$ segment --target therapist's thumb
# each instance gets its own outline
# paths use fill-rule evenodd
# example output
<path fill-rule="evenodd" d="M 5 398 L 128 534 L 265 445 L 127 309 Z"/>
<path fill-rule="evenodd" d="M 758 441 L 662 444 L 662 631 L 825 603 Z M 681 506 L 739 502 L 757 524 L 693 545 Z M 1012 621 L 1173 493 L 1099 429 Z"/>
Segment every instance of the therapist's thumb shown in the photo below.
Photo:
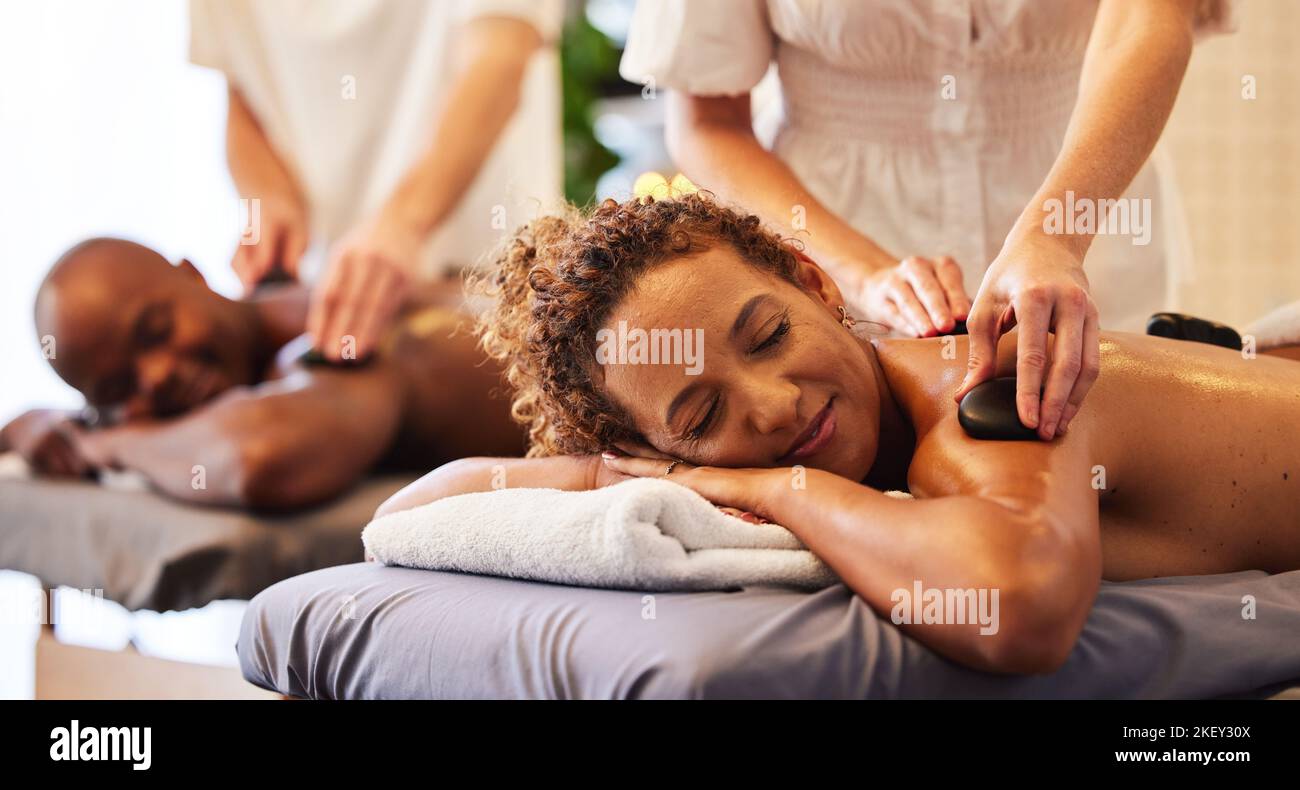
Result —
<path fill-rule="evenodd" d="M 983 304 L 978 304 L 979 299 L 971 312 L 966 323 L 968 335 L 969 351 L 966 376 L 954 395 L 954 400 L 959 402 L 969 390 L 981 383 L 993 378 L 996 370 L 997 348 L 1000 330 L 1000 322 L 997 317 L 999 312 Z"/>

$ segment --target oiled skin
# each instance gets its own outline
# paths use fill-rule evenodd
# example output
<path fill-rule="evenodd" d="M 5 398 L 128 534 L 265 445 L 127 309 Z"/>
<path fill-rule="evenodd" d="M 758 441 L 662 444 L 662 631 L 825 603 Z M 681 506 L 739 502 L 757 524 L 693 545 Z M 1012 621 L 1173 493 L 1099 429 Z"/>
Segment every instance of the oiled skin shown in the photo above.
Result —
<path fill-rule="evenodd" d="M 1218 573 L 1257 568 L 1272 572 L 1300 569 L 1300 362 L 1263 353 L 1247 360 L 1238 352 L 1203 344 L 1124 333 L 1103 332 L 1100 376 L 1065 436 L 1051 443 L 978 441 L 965 436 L 958 424 L 952 394 L 963 377 L 968 344 L 965 337 L 875 341 L 878 357 L 893 394 L 916 431 L 918 449 L 909 470 L 909 484 L 917 496 L 939 496 L 976 490 L 995 477 L 1009 490 L 1045 474 L 1063 477 L 1068 485 L 1090 488 L 1098 502 L 1104 579 L 1117 581 L 1162 576 Z M 1015 376 L 1015 332 L 999 344 L 998 376 Z"/>

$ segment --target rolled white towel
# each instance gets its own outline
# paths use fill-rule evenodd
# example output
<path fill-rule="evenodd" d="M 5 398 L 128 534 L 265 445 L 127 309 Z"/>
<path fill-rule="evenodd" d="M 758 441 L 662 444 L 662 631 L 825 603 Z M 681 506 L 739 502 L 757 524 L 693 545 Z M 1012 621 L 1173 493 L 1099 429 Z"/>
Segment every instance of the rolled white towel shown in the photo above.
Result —
<path fill-rule="evenodd" d="M 837 575 L 786 529 L 774 524 L 753 524 L 723 513 L 694 491 L 663 479 L 635 479 L 592 491 L 568 492 L 551 489 L 508 489 L 454 496 L 374 520 L 364 530 L 362 536 L 368 555 L 387 565 L 483 574 L 583 586 L 654 591 L 700 591 L 766 584 L 816 590 L 837 583 Z"/>

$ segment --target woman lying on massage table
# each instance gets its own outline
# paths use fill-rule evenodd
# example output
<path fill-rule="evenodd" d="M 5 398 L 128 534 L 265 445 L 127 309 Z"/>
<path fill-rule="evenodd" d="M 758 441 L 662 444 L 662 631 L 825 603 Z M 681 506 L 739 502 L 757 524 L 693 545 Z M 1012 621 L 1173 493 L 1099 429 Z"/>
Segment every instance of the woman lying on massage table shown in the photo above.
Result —
<path fill-rule="evenodd" d="M 745 217 L 696 195 L 664 202 L 605 204 L 586 218 L 534 222 L 501 257 L 496 281 L 502 302 L 482 324 L 484 347 L 508 366 L 516 417 L 530 426 L 533 448 L 528 459 L 465 459 L 440 468 L 390 499 L 380 514 L 460 493 L 505 486 L 587 489 L 634 476 L 666 476 L 717 503 L 761 515 L 790 529 L 878 613 L 889 615 L 897 589 L 997 589 L 1002 625 L 995 635 L 980 636 L 978 624 L 910 624 L 903 627 L 923 643 L 956 661 L 995 672 L 1048 672 L 1064 663 L 1088 615 L 1100 580 L 1300 568 L 1300 362 L 1256 356 L 1202 344 L 1121 333 L 1100 332 L 1100 375 L 1081 411 L 1065 414 L 1066 434 L 1053 441 L 977 441 L 960 428 L 954 392 L 964 375 L 965 337 L 863 341 L 852 332 L 839 290 L 818 265 Z M 621 328 L 702 330 L 703 364 L 621 364 L 599 347 Z M 1036 364 L 1080 365 L 1078 359 L 1017 359 L 1014 337 L 1000 345 L 999 376 Z M 880 490 L 909 488 L 915 500 L 886 497 Z"/>

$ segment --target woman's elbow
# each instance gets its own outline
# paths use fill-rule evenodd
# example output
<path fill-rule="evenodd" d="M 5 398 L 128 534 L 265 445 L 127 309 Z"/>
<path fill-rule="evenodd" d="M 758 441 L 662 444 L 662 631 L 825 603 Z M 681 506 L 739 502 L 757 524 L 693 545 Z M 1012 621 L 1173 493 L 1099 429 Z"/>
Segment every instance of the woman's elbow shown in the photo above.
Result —
<path fill-rule="evenodd" d="M 1035 559 L 1004 575 L 1009 581 L 1000 590 L 999 632 L 989 637 L 983 653 L 990 670 L 1010 674 L 1048 674 L 1056 672 L 1066 664 L 1077 642 L 1092 607 L 1100 582 L 1100 554 L 1070 541 L 1060 541 L 1050 548 L 1040 546 L 1035 549 Z"/>
<path fill-rule="evenodd" d="M 1004 601 L 998 633 L 988 636 L 977 636 L 978 640 L 987 640 L 979 649 L 981 669 L 1000 674 L 1023 675 L 1052 674 L 1059 670 L 1067 663 L 1081 632 L 1081 626 L 1071 619 L 1057 618 L 1044 607 L 1031 600 L 1022 600 L 1010 595 L 1010 600 Z"/>

